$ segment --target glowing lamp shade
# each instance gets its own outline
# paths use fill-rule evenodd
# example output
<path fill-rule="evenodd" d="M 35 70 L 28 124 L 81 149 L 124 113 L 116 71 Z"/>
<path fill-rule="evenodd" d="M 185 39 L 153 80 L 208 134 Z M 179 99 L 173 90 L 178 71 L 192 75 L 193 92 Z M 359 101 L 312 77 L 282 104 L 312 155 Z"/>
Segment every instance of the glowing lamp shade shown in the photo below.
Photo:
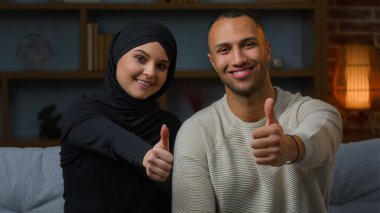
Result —
<path fill-rule="evenodd" d="M 347 45 L 342 48 L 339 55 L 336 68 L 333 77 L 333 93 L 338 102 L 344 107 L 349 110 L 368 110 L 374 105 L 378 105 L 374 101 L 379 101 L 380 81 L 380 77 L 378 67 L 379 58 L 376 58 L 376 52 L 374 48 L 368 45 Z"/>

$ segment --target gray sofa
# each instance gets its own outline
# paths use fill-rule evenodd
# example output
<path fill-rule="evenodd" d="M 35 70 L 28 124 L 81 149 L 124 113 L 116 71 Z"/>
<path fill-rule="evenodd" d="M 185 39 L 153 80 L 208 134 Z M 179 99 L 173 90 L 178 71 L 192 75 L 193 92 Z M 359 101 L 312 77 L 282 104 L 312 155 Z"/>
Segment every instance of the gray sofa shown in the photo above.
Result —
<path fill-rule="evenodd" d="M 0 213 L 62 213 L 64 201 L 62 196 L 63 192 L 63 181 L 59 158 L 60 147 L 38 148 L 3 148 L 0 148 Z M 330 197 L 330 204 L 329 213 L 373 213 L 380 212 L 380 139 L 374 139 L 365 141 L 345 144 L 341 145 L 338 152 L 334 175 L 334 181 Z"/>
<path fill-rule="evenodd" d="M 380 138 L 376 138 L 376 139 L 344 144 L 340 146 L 337 156 L 334 173 L 334 180 L 329 202 L 329 213 L 380 213 Z"/>
<path fill-rule="evenodd" d="M 63 213 L 63 180 L 59 157 L 60 147 L 36 148 L 12 148 L 2 147 L 0 150 L 0 213 Z"/>

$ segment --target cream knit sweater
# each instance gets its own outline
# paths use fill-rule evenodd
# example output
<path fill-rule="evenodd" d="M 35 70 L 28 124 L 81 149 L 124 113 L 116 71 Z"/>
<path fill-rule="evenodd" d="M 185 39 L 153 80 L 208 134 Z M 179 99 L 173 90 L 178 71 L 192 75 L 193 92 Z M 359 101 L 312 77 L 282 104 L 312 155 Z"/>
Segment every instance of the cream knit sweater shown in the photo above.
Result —
<path fill-rule="evenodd" d="M 265 125 L 265 119 L 254 123 L 246 123 L 239 119 L 230 111 L 225 96 L 210 106 L 200 111 L 184 122 L 177 136 L 175 147 L 173 177 L 173 212 L 224 212 L 241 213 L 256 212 L 261 213 L 272 212 L 276 213 L 283 212 L 295 213 L 320 212 L 326 212 L 328 196 L 332 181 L 332 173 L 337 149 L 342 139 L 342 129 L 340 115 L 335 108 L 324 102 L 284 91 L 276 87 L 277 93 L 275 108 L 276 116 L 285 133 L 298 135 L 304 142 L 306 151 L 305 158 L 297 164 L 287 164 L 280 167 L 264 166 L 256 164 L 250 145 L 252 138 L 251 133 L 255 128 Z"/>

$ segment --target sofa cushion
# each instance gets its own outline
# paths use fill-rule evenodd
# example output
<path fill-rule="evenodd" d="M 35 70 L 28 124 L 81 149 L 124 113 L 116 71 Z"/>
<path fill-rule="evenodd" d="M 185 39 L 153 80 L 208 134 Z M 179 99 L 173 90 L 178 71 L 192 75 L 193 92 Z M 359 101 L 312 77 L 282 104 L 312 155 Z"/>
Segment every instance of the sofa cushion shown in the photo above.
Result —
<path fill-rule="evenodd" d="M 334 178 L 329 204 L 329 213 L 343 213 L 352 212 L 359 213 L 380 212 L 380 138 L 343 144 L 339 148 L 335 165 Z"/>
<path fill-rule="evenodd" d="M 0 148 L 0 213 L 17 212 L 21 212 L 58 213 L 63 212 L 63 182 L 62 171 L 60 165 L 60 147 L 39 148 L 26 148 L 4 147 Z"/>

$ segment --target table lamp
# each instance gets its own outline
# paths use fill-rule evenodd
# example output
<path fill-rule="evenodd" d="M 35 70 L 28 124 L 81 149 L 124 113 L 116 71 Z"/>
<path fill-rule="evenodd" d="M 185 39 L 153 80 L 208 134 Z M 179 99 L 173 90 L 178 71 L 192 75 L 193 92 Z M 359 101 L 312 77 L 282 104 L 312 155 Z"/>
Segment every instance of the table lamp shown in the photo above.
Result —
<path fill-rule="evenodd" d="M 372 133 L 375 134 L 376 128 L 376 118 L 374 110 L 380 106 L 380 85 L 379 62 L 380 59 L 374 47 L 369 45 L 355 44 L 350 44 L 348 45 L 344 45 L 339 52 L 338 58 L 333 77 L 333 92 L 334 96 L 338 102 L 346 111 L 345 115 L 343 117 L 343 123 L 344 125 L 351 113 L 359 113 L 363 115 L 368 119 Z"/>

